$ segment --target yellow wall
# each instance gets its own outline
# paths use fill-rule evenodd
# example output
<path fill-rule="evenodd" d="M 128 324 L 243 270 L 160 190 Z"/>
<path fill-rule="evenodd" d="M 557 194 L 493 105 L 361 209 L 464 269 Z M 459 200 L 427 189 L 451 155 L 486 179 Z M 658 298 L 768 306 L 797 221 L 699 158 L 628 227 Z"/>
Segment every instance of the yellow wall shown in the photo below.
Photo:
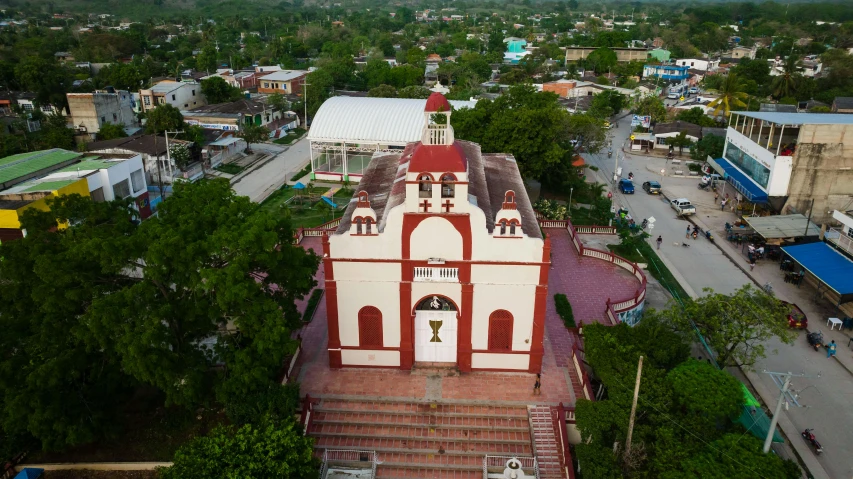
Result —
<path fill-rule="evenodd" d="M 0 209 L 0 228 L 21 228 L 20 218 L 24 211 L 30 208 L 35 208 L 44 211 L 49 210 L 46 200 L 51 197 L 63 195 L 78 194 L 86 197 L 90 196 L 88 186 L 88 181 L 84 178 L 52 192 L 51 196 L 46 197 L 28 204 L 16 210 L 6 210 Z M 66 225 L 60 225 L 61 229 Z"/>

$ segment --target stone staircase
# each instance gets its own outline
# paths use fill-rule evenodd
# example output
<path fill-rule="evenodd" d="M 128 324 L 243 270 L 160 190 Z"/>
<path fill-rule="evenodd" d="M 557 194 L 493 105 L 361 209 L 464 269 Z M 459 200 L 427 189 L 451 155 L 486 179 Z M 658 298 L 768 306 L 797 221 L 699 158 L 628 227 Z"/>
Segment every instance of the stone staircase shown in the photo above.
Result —
<path fill-rule="evenodd" d="M 485 455 L 533 457 L 530 417 L 526 406 L 501 406 L 349 400 L 324 398 L 312 410 L 312 417 L 308 432 L 315 440 L 315 449 L 321 458 L 324 449 L 341 449 L 375 451 L 379 462 L 376 477 L 391 479 L 411 478 L 434 479 L 481 479 L 483 475 L 483 460 Z"/>
<path fill-rule="evenodd" d="M 539 479 L 562 479 L 564 474 L 562 466 L 563 454 L 559 433 L 555 428 L 555 421 L 557 417 L 557 411 L 548 406 L 530 406 L 529 411 L 530 423 L 533 434 L 534 451 L 539 463 Z"/>

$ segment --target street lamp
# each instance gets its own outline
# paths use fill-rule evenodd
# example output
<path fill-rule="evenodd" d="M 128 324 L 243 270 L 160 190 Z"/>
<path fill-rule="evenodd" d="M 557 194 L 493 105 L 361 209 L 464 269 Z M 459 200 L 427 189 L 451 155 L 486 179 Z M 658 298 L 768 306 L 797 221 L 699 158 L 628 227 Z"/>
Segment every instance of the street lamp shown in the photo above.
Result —
<path fill-rule="evenodd" d="M 573 191 L 573 187 L 571 187 L 570 190 L 570 198 L 568 206 L 569 206 L 569 213 L 571 213 L 571 207 Z"/>

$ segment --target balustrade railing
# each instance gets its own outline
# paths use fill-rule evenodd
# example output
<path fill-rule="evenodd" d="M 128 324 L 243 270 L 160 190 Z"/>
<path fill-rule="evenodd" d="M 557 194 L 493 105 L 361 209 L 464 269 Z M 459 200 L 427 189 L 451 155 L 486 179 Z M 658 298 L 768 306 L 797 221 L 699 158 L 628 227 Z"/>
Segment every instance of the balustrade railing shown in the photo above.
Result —
<path fill-rule="evenodd" d="M 413 280 L 417 282 L 459 282 L 458 268 L 432 267 L 415 267 L 414 270 Z"/>
<path fill-rule="evenodd" d="M 539 479 L 539 471 L 538 462 L 535 457 L 517 456 L 499 456 L 485 455 L 483 462 L 483 479 L 488 479 L 489 469 L 501 469 L 501 470 L 506 467 L 507 460 L 515 459 L 520 463 L 522 470 L 525 470 L 525 475 L 532 471 L 536 479 Z"/>

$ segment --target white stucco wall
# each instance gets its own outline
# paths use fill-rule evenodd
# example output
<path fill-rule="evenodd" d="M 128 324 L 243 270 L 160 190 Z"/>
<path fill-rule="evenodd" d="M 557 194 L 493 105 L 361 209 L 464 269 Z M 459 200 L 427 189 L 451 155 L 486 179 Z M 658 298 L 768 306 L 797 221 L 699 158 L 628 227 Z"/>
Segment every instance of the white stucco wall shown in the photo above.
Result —
<path fill-rule="evenodd" d="M 476 284 L 474 287 L 472 317 L 472 346 L 474 350 L 483 350 L 488 349 L 488 338 L 489 318 L 492 312 L 501 309 L 509 311 L 513 316 L 512 351 L 530 351 L 531 344 L 535 303 L 535 285 L 520 285 Z"/>
<path fill-rule="evenodd" d="M 410 252 L 410 258 L 414 260 L 426 260 L 430 258 L 442 258 L 448 261 L 455 260 L 463 260 L 463 238 L 452 223 L 441 217 L 430 217 L 420 222 L 411 235 Z"/>
<path fill-rule="evenodd" d="M 383 323 L 383 347 L 399 347 L 400 343 L 399 300 L 399 281 L 387 281 L 383 282 L 375 281 L 338 281 L 337 286 L 338 318 L 340 342 L 342 346 L 359 346 L 358 311 L 365 306 L 373 306 L 381 310 Z M 370 269 L 371 265 L 367 265 L 366 269 Z"/>
<path fill-rule="evenodd" d="M 375 350 L 376 351 L 366 350 L 349 350 L 343 349 L 341 352 L 342 365 L 376 366 L 400 367 L 400 357 L 398 351 Z"/>
<path fill-rule="evenodd" d="M 731 127 L 728 128 L 724 153 L 725 158 L 730 143 L 741 149 L 770 170 L 769 181 L 766 189 L 762 187 L 770 196 L 783 196 L 787 195 L 792 169 L 792 157 L 786 156 L 776 157 L 774 153 L 763 147 L 767 144 L 767 136 L 770 132 L 770 126 L 766 125 L 761 130 L 761 145 Z M 760 122 L 756 120 L 755 125 L 752 129 L 753 136 L 757 138 L 760 128 Z M 779 128 L 774 126 L 774 136 L 778 135 Z"/>
<path fill-rule="evenodd" d="M 526 370 L 529 368 L 529 355 L 523 354 L 498 354 L 474 353 L 472 356 L 472 369 L 503 369 Z"/>

